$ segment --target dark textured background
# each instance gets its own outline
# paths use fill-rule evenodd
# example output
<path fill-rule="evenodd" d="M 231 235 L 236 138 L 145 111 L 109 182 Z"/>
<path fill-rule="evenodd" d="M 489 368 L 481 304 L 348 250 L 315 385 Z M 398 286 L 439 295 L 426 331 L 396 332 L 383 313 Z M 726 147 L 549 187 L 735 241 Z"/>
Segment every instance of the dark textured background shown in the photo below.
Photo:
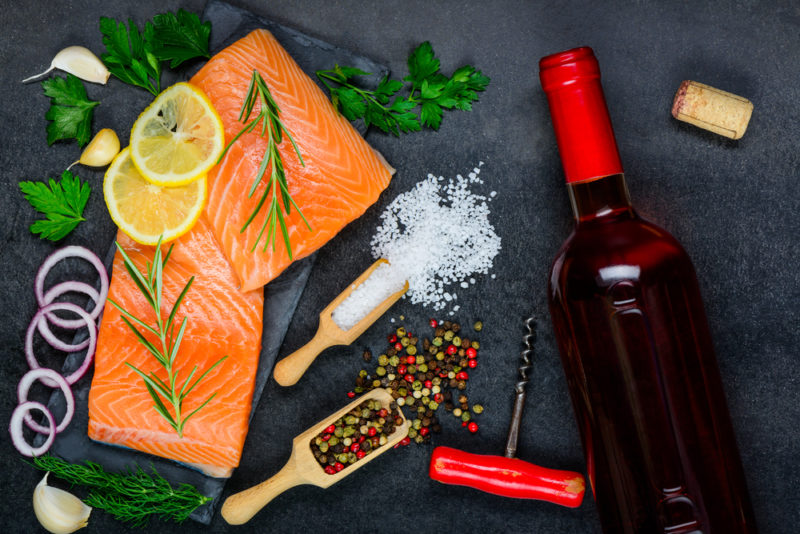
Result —
<path fill-rule="evenodd" d="M 469 397 L 486 405 L 478 436 L 468 435 L 445 416 L 444 432 L 433 441 L 482 453 L 500 454 L 507 426 L 523 316 L 534 312 L 542 319 L 519 456 L 544 465 L 583 470 L 583 459 L 546 310 L 545 285 L 550 259 L 571 228 L 570 213 L 546 103 L 538 82 L 537 60 L 545 54 L 580 45 L 593 46 L 601 64 L 607 98 L 634 203 L 642 213 L 674 233 L 694 258 L 759 525 L 764 533 L 795 532 L 800 521 L 798 406 L 798 222 L 799 136 L 800 10 L 795 2 L 435 2 L 369 3 L 319 0 L 275 3 L 233 0 L 236 4 L 388 65 L 397 76 L 406 75 L 406 55 L 419 42 L 430 39 L 446 73 L 470 62 L 493 79 L 472 113 L 448 113 L 439 132 L 416 133 L 399 139 L 372 132 L 367 138 L 399 171 L 378 204 L 322 249 L 281 351 L 286 355 L 312 336 L 320 309 L 371 262 L 368 244 L 384 205 L 429 173 L 451 177 L 482 161 L 486 191 L 498 190 L 491 215 L 504 244 L 490 277 L 459 293 L 462 320 L 484 319 L 482 363 L 471 376 Z M 26 369 L 22 349 L 26 325 L 36 310 L 32 293 L 34 270 L 55 246 L 32 237 L 27 228 L 35 217 L 17 189 L 17 181 L 56 175 L 80 153 L 74 142 L 47 147 L 44 114 L 49 104 L 37 85 L 22 86 L 18 80 L 38 71 L 65 45 L 83 44 L 99 53 L 102 47 L 96 24 L 100 15 L 142 22 L 156 13 L 183 7 L 201 12 L 203 0 L 139 1 L 134 4 L 100 2 L 4 3 L 0 10 L 1 118 L 7 130 L 0 150 L 2 226 L 0 336 L 1 360 L 0 410 L 6 422 L 15 404 L 14 386 Z M 277 498 L 247 526 L 233 530 L 217 516 L 211 526 L 153 524 L 157 531 L 236 531 L 360 530 L 600 532 L 591 498 L 575 511 L 543 503 L 507 500 L 429 481 L 426 474 L 430 448 L 413 446 L 388 453 L 329 490 L 300 486 Z M 239 491 L 275 473 L 288 458 L 291 438 L 344 403 L 364 347 L 381 348 L 391 317 L 406 316 L 408 327 L 423 333 L 430 311 L 402 301 L 352 346 L 326 351 L 297 386 L 285 390 L 270 381 L 254 418 L 241 463 L 226 491 Z M 682 79 L 693 79 L 748 97 L 756 108 L 744 139 L 734 143 L 675 121 L 668 115 L 673 95 Z M 23 463 L 3 431 L 0 435 L 0 475 L 5 492 L 0 507 L 4 532 L 38 532 L 29 497 L 40 475 Z M 128 129 L 151 95 L 111 80 L 107 87 L 89 86 L 89 96 L 103 103 L 95 111 L 94 130 L 112 125 L 126 144 Z M 115 235 L 100 193 L 102 173 L 79 169 L 94 187 L 85 222 L 61 244 L 83 244 L 103 254 Z M 88 532 L 122 531 L 125 527 L 96 511 Z"/>

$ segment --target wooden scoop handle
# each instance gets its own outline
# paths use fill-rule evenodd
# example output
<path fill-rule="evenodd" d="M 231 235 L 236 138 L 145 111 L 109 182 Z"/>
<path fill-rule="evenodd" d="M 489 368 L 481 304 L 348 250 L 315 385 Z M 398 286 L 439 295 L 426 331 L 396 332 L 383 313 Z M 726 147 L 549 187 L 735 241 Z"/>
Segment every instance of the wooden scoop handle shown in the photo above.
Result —
<path fill-rule="evenodd" d="M 321 324 L 314 338 L 302 347 L 277 363 L 274 369 L 274 376 L 277 382 L 282 386 L 289 386 L 293 385 L 300 379 L 311 364 L 323 350 L 339 343 L 327 335 Z"/>
<path fill-rule="evenodd" d="M 273 499 L 288 489 L 308 482 L 298 475 L 292 460 L 278 472 L 265 481 L 244 491 L 234 494 L 226 499 L 221 509 L 221 516 L 230 524 L 237 525 L 244 524 Z"/>

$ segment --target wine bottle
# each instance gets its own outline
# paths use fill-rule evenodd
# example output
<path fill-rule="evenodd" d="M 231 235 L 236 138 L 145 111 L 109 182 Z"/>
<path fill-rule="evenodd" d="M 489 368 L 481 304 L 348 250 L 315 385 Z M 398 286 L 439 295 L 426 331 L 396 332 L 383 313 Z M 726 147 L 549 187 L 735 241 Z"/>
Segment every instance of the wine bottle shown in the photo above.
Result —
<path fill-rule="evenodd" d="M 584 449 L 588 475 L 605 533 L 731 534 L 756 532 L 755 521 L 694 269 L 682 246 L 666 231 L 640 217 L 632 207 L 602 88 L 598 64 L 592 49 L 584 46 L 540 59 L 540 78 L 549 106 L 576 226 L 558 253 L 551 267 L 548 292 L 551 316 Z"/>

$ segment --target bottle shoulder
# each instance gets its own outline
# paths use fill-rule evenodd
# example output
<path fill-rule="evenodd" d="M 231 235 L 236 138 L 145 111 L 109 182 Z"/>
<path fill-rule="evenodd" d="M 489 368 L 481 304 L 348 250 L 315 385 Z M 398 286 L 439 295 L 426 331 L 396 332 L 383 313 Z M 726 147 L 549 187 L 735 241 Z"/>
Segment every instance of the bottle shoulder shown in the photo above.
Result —
<path fill-rule="evenodd" d="M 687 272 L 694 278 L 694 269 L 686 252 L 677 240 L 668 232 L 657 225 L 637 216 L 633 216 L 606 222 L 601 221 L 578 225 L 564 243 L 553 261 L 550 275 L 551 297 L 556 289 L 564 290 L 571 285 L 606 287 L 622 280 L 651 284 L 678 276 L 685 277 Z"/>

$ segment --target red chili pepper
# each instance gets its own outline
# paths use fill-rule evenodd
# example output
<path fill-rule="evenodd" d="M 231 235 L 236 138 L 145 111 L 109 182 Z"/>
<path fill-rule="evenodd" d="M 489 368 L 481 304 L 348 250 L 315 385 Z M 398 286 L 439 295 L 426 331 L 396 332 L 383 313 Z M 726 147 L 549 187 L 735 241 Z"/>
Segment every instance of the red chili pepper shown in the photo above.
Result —
<path fill-rule="evenodd" d="M 431 328 L 436 328 L 438 325 L 438 321 L 435 319 L 430 319 L 429 325 L 430 323 Z"/>
<path fill-rule="evenodd" d="M 581 504 L 585 489 L 585 481 L 580 473 L 546 468 L 535 465 L 516 458 L 474 454 L 447 447 L 434 448 L 429 468 L 429 475 L 432 479 L 448 484 L 469 486 L 490 493 L 507 497 L 544 500 L 560 505 L 574 508 Z"/>
<path fill-rule="evenodd" d="M 456 353 L 458 350 L 458 348 L 454 345 L 452 344 L 447 347 L 446 351 L 448 355 L 452 355 Z"/>
<path fill-rule="evenodd" d="M 479 428 L 477 423 L 473 421 L 474 422 L 470 422 L 467 427 L 468 429 L 471 433 L 475 433 L 477 432 Z"/>
<path fill-rule="evenodd" d="M 411 355 L 408 355 L 406 358 L 406 363 L 410 365 L 411 365 L 415 364 L 416 360 L 415 356 Z"/>
<path fill-rule="evenodd" d="M 470 368 L 474 368 L 476 367 L 478 363 L 477 359 L 473 359 L 475 358 L 468 360 L 468 367 Z"/>
<path fill-rule="evenodd" d="M 466 356 L 471 359 L 476 357 L 477 356 L 477 352 L 475 348 L 471 347 L 470 347 L 466 349 Z"/>

